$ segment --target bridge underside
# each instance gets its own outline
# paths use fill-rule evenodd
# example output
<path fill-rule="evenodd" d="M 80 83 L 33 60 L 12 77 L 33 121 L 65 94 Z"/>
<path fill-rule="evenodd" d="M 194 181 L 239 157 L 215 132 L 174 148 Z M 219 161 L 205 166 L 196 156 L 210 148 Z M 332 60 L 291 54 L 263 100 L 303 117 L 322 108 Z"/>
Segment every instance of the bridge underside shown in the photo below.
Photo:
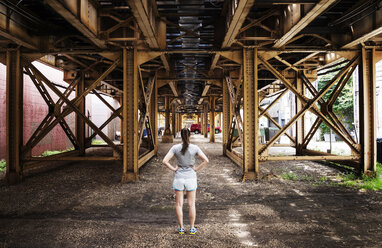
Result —
<path fill-rule="evenodd" d="M 166 126 L 162 142 L 172 142 L 172 138 L 181 129 L 182 115 L 197 115 L 202 124 L 202 133 L 207 136 L 207 125 L 210 124 L 210 141 L 214 142 L 215 116 L 222 113 L 223 153 L 243 168 L 243 179 L 254 179 L 258 177 L 260 162 L 275 160 L 328 160 L 350 165 L 365 173 L 373 173 L 376 169 L 376 131 L 375 118 L 376 62 L 382 59 L 382 2 L 374 0 L 355 1 L 345 0 L 239 0 L 144 1 L 124 0 L 115 1 L 97 0 L 37 0 L 25 1 L 7 0 L 0 2 L 0 61 L 7 66 L 6 128 L 7 156 L 7 179 L 10 184 L 22 181 L 24 171 L 50 161 L 115 160 L 123 163 L 122 182 L 139 181 L 139 168 L 158 152 L 158 116 L 164 113 Z M 23 140 L 23 75 L 29 76 L 49 108 L 49 112 L 28 140 Z M 333 105 L 358 67 L 359 115 L 359 138 L 355 139 L 333 110 Z M 323 122 L 349 146 L 352 155 L 342 156 L 309 150 L 307 146 Z M 61 126 L 75 149 L 61 154 L 45 157 L 32 156 L 31 150 L 57 125 Z M 90 93 L 95 94 L 113 113 L 102 126 L 98 126 L 85 114 L 85 97 Z M 293 117 L 282 125 L 267 112 L 288 92 L 293 93 Z M 63 70 L 67 87 L 63 92 L 30 62 L 39 60 Z M 86 157 L 85 152 L 98 134 L 114 152 L 112 157 Z M 268 149 L 279 146 L 277 142 L 283 136 L 290 141 L 288 145 L 296 149 L 296 156 L 271 156 Z M 278 132 L 266 142 L 259 138 L 259 120 L 263 116 L 278 128 Z M 117 117 L 121 122 L 121 144 L 116 144 L 101 130 Z M 322 69 L 335 73 L 320 90 L 313 83 Z M 121 107 L 116 110 L 102 98 L 102 93 L 119 100 Z M 304 116 L 310 112 L 317 118 L 307 133 Z M 76 117 L 75 130 L 71 130 L 64 118 L 72 114 Z M 86 135 L 85 126 L 93 130 L 92 135 Z M 272 99 L 266 107 L 260 103 L 267 99 Z"/>

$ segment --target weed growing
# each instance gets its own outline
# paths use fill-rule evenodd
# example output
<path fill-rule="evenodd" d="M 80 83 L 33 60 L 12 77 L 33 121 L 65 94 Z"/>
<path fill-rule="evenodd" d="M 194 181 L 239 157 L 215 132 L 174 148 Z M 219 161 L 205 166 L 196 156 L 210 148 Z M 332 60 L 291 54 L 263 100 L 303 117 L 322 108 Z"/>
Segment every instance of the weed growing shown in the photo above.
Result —
<path fill-rule="evenodd" d="M 93 139 L 92 141 L 92 145 L 106 144 L 107 143 L 102 140 Z"/>
<path fill-rule="evenodd" d="M 287 173 L 283 173 L 279 176 L 285 180 L 288 180 L 295 181 L 299 180 L 298 176 L 293 172 L 289 172 Z"/>
<path fill-rule="evenodd" d="M 4 160 L 0 160 L 0 172 L 4 171 L 6 168 L 6 161 Z"/>
<path fill-rule="evenodd" d="M 74 147 L 69 148 L 64 150 L 58 150 L 50 151 L 48 150 L 42 153 L 41 156 L 43 157 L 50 156 L 66 152 L 74 150 Z"/>
<path fill-rule="evenodd" d="M 339 179 L 343 182 L 335 183 L 335 185 L 340 186 L 353 187 L 358 189 L 373 190 L 381 190 L 382 188 L 382 165 L 381 163 L 377 163 L 377 167 L 376 176 L 370 176 L 362 174 L 363 175 L 359 175 L 353 172 L 340 176 L 339 175 Z"/>

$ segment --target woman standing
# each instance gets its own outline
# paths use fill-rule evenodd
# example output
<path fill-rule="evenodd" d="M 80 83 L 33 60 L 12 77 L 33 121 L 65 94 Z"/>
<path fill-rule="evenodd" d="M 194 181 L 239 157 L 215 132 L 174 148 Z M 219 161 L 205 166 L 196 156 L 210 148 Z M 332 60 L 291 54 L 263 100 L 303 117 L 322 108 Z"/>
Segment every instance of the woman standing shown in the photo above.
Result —
<path fill-rule="evenodd" d="M 167 166 L 171 170 L 175 172 L 173 183 L 173 187 L 176 195 L 176 213 L 179 226 L 178 230 L 179 234 L 184 234 L 183 215 L 183 210 L 184 190 L 187 194 L 187 200 L 189 208 L 190 234 L 195 234 L 197 230 L 194 225 L 196 215 L 195 202 L 196 198 L 197 180 L 196 172 L 206 166 L 209 161 L 205 154 L 201 150 L 197 145 L 190 144 L 190 132 L 187 128 L 181 129 L 182 144 L 174 145 L 163 159 L 163 164 Z M 197 155 L 204 161 L 198 166 L 194 167 L 195 159 L 195 155 Z M 177 166 L 172 166 L 169 162 L 174 155 L 177 159 Z"/>

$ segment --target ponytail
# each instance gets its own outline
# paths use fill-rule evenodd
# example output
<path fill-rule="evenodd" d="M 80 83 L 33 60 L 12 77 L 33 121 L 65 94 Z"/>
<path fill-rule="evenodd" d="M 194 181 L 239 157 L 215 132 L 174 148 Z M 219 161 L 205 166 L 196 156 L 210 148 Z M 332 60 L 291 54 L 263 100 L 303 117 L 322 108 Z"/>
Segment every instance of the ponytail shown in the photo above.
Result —
<path fill-rule="evenodd" d="M 190 141 L 190 132 L 188 128 L 183 128 L 181 131 L 181 136 L 183 143 L 182 147 L 181 154 L 184 155 L 189 145 Z"/>

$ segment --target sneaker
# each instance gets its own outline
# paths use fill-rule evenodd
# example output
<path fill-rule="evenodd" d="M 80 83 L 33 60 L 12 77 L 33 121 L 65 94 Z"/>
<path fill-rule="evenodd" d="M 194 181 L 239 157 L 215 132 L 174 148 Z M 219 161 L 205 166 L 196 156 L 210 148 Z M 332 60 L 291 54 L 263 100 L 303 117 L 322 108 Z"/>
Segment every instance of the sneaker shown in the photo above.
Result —
<path fill-rule="evenodd" d="M 191 230 L 190 228 L 190 233 L 188 233 L 192 235 L 196 234 L 197 230 L 196 228 L 192 228 Z"/>
<path fill-rule="evenodd" d="M 185 231 L 184 228 L 178 228 L 178 233 L 180 234 L 184 234 Z"/>

